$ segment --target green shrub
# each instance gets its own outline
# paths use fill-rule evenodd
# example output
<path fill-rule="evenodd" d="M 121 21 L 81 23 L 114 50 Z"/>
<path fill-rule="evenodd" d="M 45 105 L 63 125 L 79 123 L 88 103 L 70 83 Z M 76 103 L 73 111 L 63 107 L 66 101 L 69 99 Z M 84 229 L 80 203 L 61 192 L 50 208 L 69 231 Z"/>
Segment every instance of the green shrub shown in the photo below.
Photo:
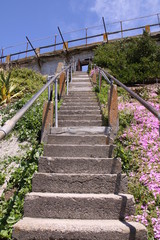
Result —
<path fill-rule="evenodd" d="M 41 88 L 46 81 L 46 78 L 41 75 L 42 74 L 37 73 L 30 69 L 24 68 L 13 68 L 11 72 L 11 78 L 12 80 L 16 85 L 17 86 L 16 91 L 24 90 L 23 91 L 23 93 L 33 93 L 37 92 L 37 90 Z"/>
<path fill-rule="evenodd" d="M 154 40 L 145 32 L 142 36 L 135 39 L 127 39 L 103 45 L 98 47 L 95 51 L 94 61 L 98 66 L 110 69 L 112 74 L 116 77 L 122 82 L 126 84 L 142 83 L 156 78 L 160 78 L 160 69 L 159 65 L 160 57 L 160 48 Z"/>

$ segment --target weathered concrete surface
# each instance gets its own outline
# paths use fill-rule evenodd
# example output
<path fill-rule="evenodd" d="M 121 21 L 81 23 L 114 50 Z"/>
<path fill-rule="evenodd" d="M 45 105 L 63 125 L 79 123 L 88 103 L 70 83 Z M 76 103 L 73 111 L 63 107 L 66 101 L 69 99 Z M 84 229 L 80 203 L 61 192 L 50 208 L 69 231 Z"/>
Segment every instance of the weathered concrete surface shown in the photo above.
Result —
<path fill-rule="evenodd" d="M 92 89 L 92 87 L 91 86 L 85 87 L 84 87 L 70 86 L 69 91 L 70 92 L 74 91 L 74 92 L 78 91 L 76 92 L 83 92 L 81 91 L 86 92 L 93 90 Z"/>
<path fill-rule="evenodd" d="M 84 157 L 95 158 L 93 157 L 99 158 L 103 158 L 112 157 L 113 151 L 113 145 L 84 145 L 86 146 L 82 145 L 61 145 L 63 146 L 56 144 L 45 144 L 44 147 L 44 156 L 47 156 L 52 157 L 50 156 L 59 157 Z"/>
<path fill-rule="evenodd" d="M 64 193 L 94 193 L 98 194 L 101 193 L 105 194 L 114 193 L 118 194 L 119 193 L 127 193 L 128 189 L 128 183 L 127 178 L 125 174 L 88 174 L 77 174 L 73 173 L 73 174 L 51 173 L 36 173 L 33 178 L 32 185 L 32 191 L 35 192 L 43 192 Z"/>
<path fill-rule="evenodd" d="M 61 106 L 60 111 L 66 110 L 70 111 L 77 110 L 85 111 L 90 110 L 94 110 L 92 111 L 96 110 L 94 111 L 100 110 L 100 107 L 98 106 L 85 106 L 81 105 L 80 107 L 80 105 L 76 106 L 63 106 L 65 105 Z"/>
<path fill-rule="evenodd" d="M 106 140 L 107 136 L 103 135 L 78 135 L 74 136 L 69 135 L 57 136 L 50 134 L 49 133 L 47 143 L 50 144 L 58 144 L 62 145 L 67 143 L 69 146 L 69 144 L 74 145 L 72 144 L 81 145 L 87 145 L 85 144 L 94 145 L 104 145 L 106 144 Z"/>
<path fill-rule="evenodd" d="M 40 55 L 41 68 L 39 67 L 38 62 L 36 56 L 32 56 L 27 58 L 20 59 L 18 60 L 12 61 L 12 66 L 18 66 L 20 67 L 32 69 L 45 75 L 52 75 L 55 73 L 59 62 L 63 62 L 74 59 L 77 63 L 78 59 L 83 62 L 87 58 L 89 63 L 89 59 L 92 59 L 94 55 L 93 49 L 97 48 L 95 47 L 97 46 L 101 44 L 102 43 L 95 43 L 93 44 L 84 45 L 74 48 L 76 47 L 69 48 L 68 54 L 66 56 L 66 52 L 63 50 L 61 50 L 53 51 L 41 54 Z M 8 65 L 4 64 L 0 64 L 2 68 L 6 68 Z"/>
<path fill-rule="evenodd" d="M 61 106 L 61 108 L 64 106 L 68 106 L 68 107 L 72 106 L 75 107 L 73 106 L 80 107 L 78 106 L 87 107 L 87 106 L 94 107 L 98 107 L 99 106 L 98 102 L 94 101 L 96 102 L 89 102 L 85 101 L 87 102 L 63 102 Z"/>
<path fill-rule="evenodd" d="M 76 114 L 74 115 L 80 114 L 78 115 L 89 114 L 96 114 L 96 115 L 101 113 L 101 111 L 99 110 L 86 110 L 88 109 L 84 110 L 86 109 L 82 110 L 81 109 L 79 110 L 62 110 L 60 109 L 59 113 L 63 114 L 64 115 L 69 115 Z"/>
<path fill-rule="evenodd" d="M 76 86 L 83 87 L 81 86 L 85 87 L 88 86 L 86 87 L 90 86 L 90 81 L 84 81 L 86 82 L 79 81 L 81 82 L 78 81 L 74 82 L 74 81 L 69 85 L 74 86 L 78 87 Z"/>
<path fill-rule="evenodd" d="M 134 240 L 143 240 L 147 239 L 147 235 L 145 227 L 143 225 L 136 222 L 126 222 L 115 220 L 79 220 L 73 219 L 75 220 L 67 219 L 46 219 L 36 218 L 25 218 L 16 224 L 13 232 L 14 240 L 20 239 L 23 240 L 72 240 L 103 240 Z"/>
<path fill-rule="evenodd" d="M 77 126 L 102 126 L 102 120 L 59 120 L 59 127 L 60 127 L 64 126 L 62 127 Z"/>
<path fill-rule="evenodd" d="M 63 127 L 55 128 L 51 128 L 51 134 L 62 135 L 66 134 L 77 135 L 91 135 L 95 134 L 93 135 L 99 134 L 97 135 L 102 134 L 107 135 L 109 134 L 111 130 L 110 127 L 106 127 L 102 126 L 104 127 Z"/>
<path fill-rule="evenodd" d="M 72 97 L 72 99 L 65 97 L 65 102 L 67 103 L 71 102 L 70 103 L 74 102 L 75 103 L 79 103 L 77 102 L 81 101 L 81 103 L 88 103 L 86 102 L 91 103 L 97 103 L 97 98 L 95 97 L 87 97 L 89 98 L 85 97 Z"/>
<path fill-rule="evenodd" d="M 65 103 L 59 113 L 62 118 L 60 124 L 71 124 L 71 127 L 65 127 L 51 128 L 51 133 L 48 137 L 48 143 L 44 148 L 44 156 L 40 158 L 39 165 L 39 173 L 34 174 L 33 183 L 33 192 L 26 196 L 24 207 L 24 216 L 28 217 L 32 217 L 31 221 L 36 228 L 29 225 L 24 231 L 24 226 L 27 222 L 27 218 L 15 225 L 13 235 L 19 240 L 23 240 L 18 232 L 19 229 L 29 240 L 33 239 L 54 240 L 76 240 L 81 239 L 86 240 L 90 239 L 101 240 L 124 239 L 131 240 L 140 239 L 146 240 L 146 230 L 142 225 L 134 223 L 133 227 L 129 223 L 119 222 L 119 219 L 123 220 L 126 215 L 128 216 L 134 214 L 134 199 L 132 195 L 123 194 L 127 192 L 127 179 L 126 175 L 121 174 L 121 160 L 111 158 L 114 146 L 111 137 L 111 128 L 94 126 L 84 127 L 74 126 L 72 125 L 91 122 L 96 121 L 90 117 L 101 116 L 98 104 L 94 105 L 96 101 L 95 94 L 91 91 L 82 92 L 72 91 L 64 101 L 70 107 L 65 110 Z M 77 83 L 72 85 L 80 90 L 84 84 L 79 84 L 79 79 Z M 98 224 L 100 219 L 106 223 L 105 227 Z M 71 101 L 76 103 L 71 108 Z M 76 102 L 83 102 L 82 106 Z M 55 225 L 57 226 L 51 226 L 50 221 Z M 55 224 L 59 221 L 59 225 Z M 87 105 L 88 101 L 91 104 Z"/>
<path fill-rule="evenodd" d="M 101 121 L 102 120 L 102 116 L 100 115 L 89 114 L 81 115 L 75 115 L 77 114 L 71 115 L 67 115 L 59 114 L 59 120 L 97 120 Z"/>
<path fill-rule="evenodd" d="M 117 174 L 121 172 L 121 161 L 120 159 L 110 158 L 85 158 L 79 157 L 81 158 L 66 158 L 68 157 L 63 158 L 57 157 L 59 158 L 47 157 L 41 157 L 39 161 L 39 172 L 48 173 L 80 173 L 101 174 Z"/>
<path fill-rule="evenodd" d="M 27 217 L 40 218 L 38 217 L 46 218 L 50 218 L 73 219 L 124 219 L 124 217 L 134 214 L 135 209 L 134 206 L 134 200 L 132 195 L 126 194 L 114 195 L 116 194 L 88 194 L 54 193 L 30 193 L 26 195 L 24 206 L 24 216 Z"/>

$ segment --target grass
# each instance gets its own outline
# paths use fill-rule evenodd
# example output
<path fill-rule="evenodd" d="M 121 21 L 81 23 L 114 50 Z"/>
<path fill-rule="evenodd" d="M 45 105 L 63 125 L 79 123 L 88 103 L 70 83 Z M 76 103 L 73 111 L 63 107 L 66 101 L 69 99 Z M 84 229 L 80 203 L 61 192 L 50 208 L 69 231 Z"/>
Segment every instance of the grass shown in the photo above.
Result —
<path fill-rule="evenodd" d="M 10 164 L 11 163 L 19 164 L 19 167 L 14 170 L 11 175 L 7 188 L 4 192 L 1 198 L 0 203 L 0 239 L 11 239 L 13 224 L 17 222 L 21 218 L 23 214 L 23 209 L 24 197 L 31 189 L 31 181 L 34 173 L 38 168 L 38 158 L 42 155 L 43 151 L 43 146 L 40 142 L 41 129 L 42 125 L 42 116 L 43 104 L 47 97 L 47 91 L 45 91 L 33 105 L 18 122 L 9 137 L 13 134 L 17 136 L 20 142 L 26 141 L 30 143 L 30 146 L 26 153 L 23 157 L 11 157 L 3 160 L 0 165 L 0 169 L 2 169 L 4 173 L 0 175 L 0 184 L 3 184 L 5 179 L 5 172 Z M 16 91 L 19 91 L 23 89 L 23 95 L 11 103 L 1 109 L 2 121 L 2 125 L 15 114 L 33 95 L 36 92 L 41 88 L 46 81 L 44 77 L 36 73 L 31 70 L 25 69 L 13 69 L 11 75 L 11 80 L 18 85 Z"/>

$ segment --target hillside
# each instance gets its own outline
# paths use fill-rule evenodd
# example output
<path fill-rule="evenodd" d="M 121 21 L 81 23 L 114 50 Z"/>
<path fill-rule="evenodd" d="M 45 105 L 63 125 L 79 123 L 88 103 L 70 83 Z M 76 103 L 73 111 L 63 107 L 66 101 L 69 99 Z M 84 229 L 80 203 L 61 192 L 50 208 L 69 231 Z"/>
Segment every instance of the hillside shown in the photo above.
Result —
<path fill-rule="evenodd" d="M 47 97 L 45 92 L 39 99 L 17 124 L 13 131 L 6 139 L 1 142 L 2 149 L 0 159 L 0 189 L 1 197 L 0 220 L 0 239 L 10 239 L 13 225 L 16 222 L 22 217 L 24 196 L 27 192 L 31 190 L 31 182 L 32 176 L 36 169 L 37 169 L 38 159 L 42 151 L 42 147 L 39 141 L 42 122 L 42 108 L 44 101 Z M 44 77 L 28 69 L 12 69 L 10 83 L 16 86 L 11 95 L 12 97 L 16 93 L 20 92 L 20 95 L 14 97 L 11 101 L 11 103 L 5 104 L 1 104 L 0 109 L 1 124 L 12 117 L 31 97 L 35 93 L 41 88 L 46 81 Z M 9 74 L 5 73 L 6 77 Z"/>

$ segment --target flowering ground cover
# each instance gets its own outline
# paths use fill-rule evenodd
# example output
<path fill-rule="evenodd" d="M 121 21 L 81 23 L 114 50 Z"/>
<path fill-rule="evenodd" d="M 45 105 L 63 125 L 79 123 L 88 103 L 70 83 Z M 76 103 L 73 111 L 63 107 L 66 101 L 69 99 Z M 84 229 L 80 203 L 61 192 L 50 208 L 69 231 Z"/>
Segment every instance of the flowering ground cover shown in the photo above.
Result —
<path fill-rule="evenodd" d="M 123 120 L 129 116 L 131 121 L 130 125 L 126 128 L 122 128 L 117 139 L 117 155 L 122 158 L 123 169 L 129 176 L 129 189 L 130 193 L 134 195 L 136 203 L 136 215 L 127 218 L 127 220 L 133 220 L 138 221 L 142 223 L 147 227 L 148 231 L 148 239 L 151 240 L 155 239 L 160 240 L 160 163 L 159 165 L 160 157 L 160 147 L 159 124 L 158 120 L 147 110 L 136 101 L 131 98 L 129 102 L 127 98 L 127 101 L 120 101 L 119 106 L 120 116 Z M 147 92 L 147 99 L 150 104 L 156 109 L 160 112 L 159 92 L 158 88 L 153 86 L 153 90 L 151 87 Z"/>

